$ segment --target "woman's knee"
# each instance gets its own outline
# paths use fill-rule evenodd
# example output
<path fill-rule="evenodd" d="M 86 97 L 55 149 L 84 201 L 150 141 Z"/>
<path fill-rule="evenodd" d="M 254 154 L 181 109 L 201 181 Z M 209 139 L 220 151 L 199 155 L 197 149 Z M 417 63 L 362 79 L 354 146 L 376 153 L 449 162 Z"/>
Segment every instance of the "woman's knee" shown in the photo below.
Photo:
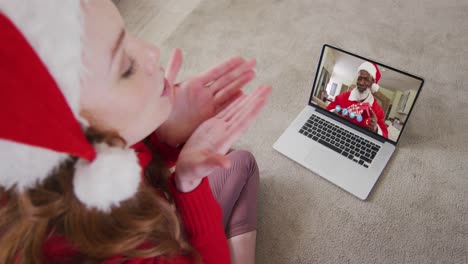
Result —
<path fill-rule="evenodd" d="M 247 171 L 246 175 L 247 174 L 246 176 L 250 177 L 259 178 L 259 171 L 258 166 L 256 160 L 254 156 L 251 152 L 244 150 L 235 150 L 228 154 L 228 155 L 231 160 L 232 161 L 234 166 L 240 166 Z"/>

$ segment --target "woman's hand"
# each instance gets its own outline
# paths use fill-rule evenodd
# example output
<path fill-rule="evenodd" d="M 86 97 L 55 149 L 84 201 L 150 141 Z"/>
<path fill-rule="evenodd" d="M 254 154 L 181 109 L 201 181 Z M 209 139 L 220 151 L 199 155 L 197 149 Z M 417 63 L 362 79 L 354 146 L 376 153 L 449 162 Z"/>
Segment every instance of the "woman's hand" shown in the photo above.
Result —
<path fill-rule="evenodd" d="M 176 173 L 175 182 L 178 189 L 183 192 L 188 192 L 196 188 L 203 178 L 208 175 L 215 169 L 219 167 L 230 168 L 230 161 L 225 155 L 231 147 L 240 137 L 265 105 L 266 100 L 271 92 L 271 86 L 264 85 L 257 88 L 250 95 L 243 95 L 238 98 L 230 105 L 215 116 L 201 124 L 192 135 L 181 150 L 176 166 Z"/>
<path fill-rule="evenodd" d="M 174 146 L 184 143 L 201 123 L 217 114 L 238 97 L 243 94 L 242 88 L 256 76 L 252 68 L 255 66 L 255 60 L 251 59 L 247 61 L 240 57 L 234 57 L 200 74 L 194 76 L 180 83 L 174 85 L 175 95 L 173 109 L 167 121 L 160 126 L 156 132 L 159 139 L 168 144 Z M 166 78 L 171 85 L 175 82 L 175 78 L 182 64 L 182 55 L 180 50 L 176 49 L 173 53 L 166 71 Z"/>

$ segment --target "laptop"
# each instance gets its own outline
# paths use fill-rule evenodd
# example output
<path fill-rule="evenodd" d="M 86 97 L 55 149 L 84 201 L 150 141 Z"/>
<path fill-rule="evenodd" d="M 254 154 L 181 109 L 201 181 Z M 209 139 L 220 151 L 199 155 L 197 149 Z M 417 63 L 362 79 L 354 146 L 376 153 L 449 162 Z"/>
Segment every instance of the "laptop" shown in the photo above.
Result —
<path fill-rule="evenodd" d="M 362 200 L 367 198 L 389 160 L 394 152 L 403 131 L 409 122 L 409 118 L 423 86 L 424 80 L 419 77 L 327 44 L 322 49 L 311 92 L 306 106 L 273 145 L 274 149 Z"/>

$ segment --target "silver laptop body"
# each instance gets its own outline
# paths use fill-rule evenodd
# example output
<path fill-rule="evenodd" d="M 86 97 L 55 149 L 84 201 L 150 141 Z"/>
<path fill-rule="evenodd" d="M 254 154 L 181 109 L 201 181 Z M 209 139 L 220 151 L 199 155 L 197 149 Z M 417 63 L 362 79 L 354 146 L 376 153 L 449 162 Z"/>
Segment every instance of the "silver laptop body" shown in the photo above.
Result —
<path fill-rule="evenodd" d="M 273 145 L 275 149 L 289 158 L 359 198 L 365 201 L 392 155 L 395 149 L 401 134 L 423 85 L 423 79 L 326 44 L 324 44 L 310 97 L 307 105 Z M 356 88 L 349 90 L 357 80 L 346 82 L 341 80 L 351 80 L 352 74 L 359 75 L 358 68 L 366 61 L 376 64 L 381 72 L 379 94 L 374 93 L 375 99 L 385 113 L 385 128 L 379 124 L 378 133 L 372 132 L 357 122 L 358 118 L 351 119 L 351 115 L 338 108 L 328 109 L 339 94 L 343 94 L 342 98 L 349 94 L 349 99 Z M 340 73 L 347 72 L 347 78 L 334 74 L 338 68 Z M 386 136 L 382 135 L 387 130 Z"/>

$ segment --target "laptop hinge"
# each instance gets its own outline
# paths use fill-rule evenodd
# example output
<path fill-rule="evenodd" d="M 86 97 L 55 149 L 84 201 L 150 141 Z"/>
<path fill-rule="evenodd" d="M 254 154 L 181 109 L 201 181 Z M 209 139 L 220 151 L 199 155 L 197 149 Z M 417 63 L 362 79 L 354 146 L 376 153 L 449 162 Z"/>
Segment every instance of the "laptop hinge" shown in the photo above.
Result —
<path fill-rule="evenodd" d="M 353 129 L 358 131 L 378 141 L 383 143 L 387 142 L 396 145 L 396 143 L 379 135 L 374 133 L 347 120 L 342 118 L 335 114 L 316 105 L 311 103 L 312 104 L 308 104 L 312 107 L 315 108 L 316 111 L 338 122 L 344 123 Z"/>

